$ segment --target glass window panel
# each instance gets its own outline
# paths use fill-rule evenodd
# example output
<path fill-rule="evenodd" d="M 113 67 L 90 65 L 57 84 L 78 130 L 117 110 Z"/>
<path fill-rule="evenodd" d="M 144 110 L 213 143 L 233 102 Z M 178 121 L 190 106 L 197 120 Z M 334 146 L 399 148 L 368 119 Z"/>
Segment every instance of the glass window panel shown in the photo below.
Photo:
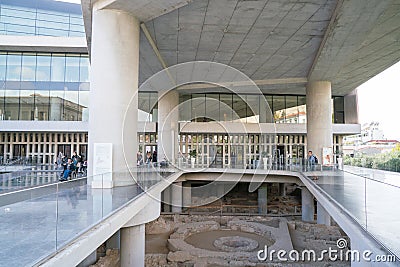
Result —
<path fill-rule="evenodd" d="M 273 98 L 273 109 L 274 119 L 275 123 L 284 123 L 285 121 L 286 114 L 285 107 L 285 98 L 284 96 L 274 95 Z"/>
<path fill-rule="evenodd" d="M 246 118 L 246 112 L 247 106 L 245 101 L 246 99 L 245 95 L 240 95 L 242 96 L 237 95 L 233 95 L 233 104 L 234 120 L 243 119 L 241 118 Z M 244 120 L 240 120 L 244 122 L 246 121 Z"/>
<path fill-rule="evenodd" d="M 306 97 L 304 96 L 298 96 L 298 111 L 299 115 L 298 117 L 299 123 L 306 123 Z"/>
<path fill-rule="evenodd" d="M 84 31 L 80 32 L 73 31 L 69 31 L 69 37 L 84 37 L 86 36 Z"/>
<path fill-rule="evenodd" d="M 2 4 L 1 7 L 1 15 L 4 16 L 18 17 L 25 18 L 35 19 L 36 17 L 36 10 L 32 8 L 28 8 L 12 6 Z"/>
<path fill-rule="evenodd" d="M 7 33 L 8 34 L 15 35 L 11 33 L 24 33 L 25 36 L 25 33 L 29 35 L 29 34 L 34 35 L 35 33 L 35 27 L 31 26 L 27 26 L 11 24 L 5 24 L 5 29 Z"/>
<path fill-rule="evenodd" d="M 39 20 L 49 21 L 56 22 L 64 23 L 67 21 L 69 21 L 69 15 L 65 13 L 58 12 L 45 10 L 38 9 L 37 18 Z"/>
<path fill-rule="evenodd" d="M 219 94 L 207 94 L 206 97 L 206 114 L 207 120 L 212 121 L 220 121 L 219 111 L 220 109 Z"/>
<path fill-rule="evenodd" d="M 36 31 L 38 35 L 51 36 L 55 36 L 68 37 L 68 31 L 64 30 L 54 29 L 45 28 L 41 27 L 39 28 L 40 27 L 36 28 Z"/>
<path fill-rule="evenodd" d="M 5 90 L 2 88 L 0 88 L 0 120 L 5 120 L 4 112 L 4 108 L 5 102 L 4 104 L 5 99 L 4 101 Z M 1 138 L 0 140 L 1 142 Z"/>
<path fill-rule="evenodd" d="M 21 17 L 10 16 L 5 14 L 2 14 L 2 22 L 7 23 L 24 26 L 30 26 L 34 28 L 35 24 L 35 20 L 33 19 L 27 18 L 23 18 L 20 13 L 17 15 Z M 29 14 L 31 13 L 27 13 L 25 14 Z M 4 11 L 3 9 L 2 11 Z"/>
<path fill-rule="evenodd" d="M 78 112 L 78 120 L 84 121 L 88 121 L 89 117 L 89 91 L 80 91 L 79 94 L 79 107 L 81 110 L 81 116 Z"/>
<path fill-rule="evenodd" d="M 192 114 L 191 119 L 195 121 L 200 122 L 205 121 L 205 103 L 206 105 L 205 98 L 205 94 L 194 94 L 193 93 L 191 102 L 192 110 Z"/>
<path fill-rule="evenodd" d="M 24 81 L 35 81 L 36 63 L 36 55 L 34 54 L 23 54 L 22 59 L 22 71 L 21 80 Z"/>
<path fill-rule="evenodd" d="M 81 16 L 77 16 L 71 15 L 70 18 L 70 23 L 73 25 L 79 25 L 83 26 L 83 18 Z"/>
<path fill-rule="evenodd" d="M 37 120 L 38 114 L 34 107 L 34 91 L 32 90 L 21 90 L 20 92 L 19 119 L 20 120 Z"/>
<path fill-rule="evenodd" d="M 51 29 L 58 29 L 68 31 L 69 27 L 69 24 L 64 22 L 59 22 L 47 21 L 39 20 L 36 22 L 36 26 L 39 27 Z"/>
<path fill-rule="evenodd" d="M 64 82 L 65 72 L 65 56 L 63 55 L 52 54 L 51 69 L 51 81 Z"/>
<path fill-rule="evenodd" d="M 66 56 L 66 61 L 65 80 L 67 82 L 79 82 L 80 80 L 79 76 L 80 74 L 80 57 L 78 56 L 68 56 L 67 58 Z"/>
<path fill-rule="evenodd" d="M 4 116 L 5 120 L 18 120 L 19 112 L 19 90 L 5 90 L 5 107 Z"/>
<path fill-rule="evenodd" d="M 63 120 L 64 100 L 64 91 L 50 91 L 50 99 L 49 120 L 54 121 L 59 121 Z"/>
<path fill-rule="evenodd" d="M 233 114 L 232 105 L 232 94 L 220 94 L 220 121 L 232 121 L 232 112 Z M 234 117 L 237 118 L 237 116 Z"/>
<path fill-rule="evenodd" d="M 80 81 L 83 82 L 89 82 L 89 61 L 88 57 L 84 56 L 83 55 L 80 59 Z"/>
<path fill-rule="evenodd" d="M 286 113 L 286 117 L 285 122 L 288 123 L 297 123 L 300 121 L 298 120 L 299 112 L 297 102 L 297 96 L 287 96 L 285 97 L 286 105 L 285 103 L 286 108 L 285 113 Z"/>
<path fill-rule="evenodd" d="M 49 110 L 50 100 L 49 95 L 50 97 L 50 91 L 36 91 L 35 94 L 35 99 L 34 118 L 36 120 L 45 120 L 45 121 L 49 120 Z"/>
<path fill-rule="evenodd" d="M 5 80 L 6 76 L 6 70 L 7 64 L 6 66 L 7 54 L 5 53 L 0 53 L 0 82 Z M 0 90 L 3 89 L 4 89 L 4 83 L 2 83 L 1 82 L 0 87 L 1 85 Z"/>
<path fill-rule="evenodd" d="M 258 123 L 259 121 L 260 107 L 259 96 L 257 95 L 247 95 L 246 100 L 247 107 L 246 114 L 247 118 L 246 122 L 249 123 Z"/>
<path fill-rule="evenodd" d="M 11 54 L 8 54 L 7 59 L 7 66 L 6 77 L 8 81 L 20 81 L 21 75 L 21 55 L 20 53 L 14 54 L 15 53 Z"/>
<path fill-rule="evenodd" d="M 36 81 L 50 81 L 51 69 L 51 55 L 49 54 L 38 54 L 37 57 L 36 79 Z"/>
<path fill-rule="evenodd" d="M 65 91 L 64 106 L 64 120 L 71 121 L 77 121 L 79 117 L 80 119 L 82 116 L 82 108 L 77 104 L 79 103 L 78 98 L 78 92 L 74 91 Z"/>
<path fill-rule="evenodd" d="M 84 32 L 84 26 L 82 25 L 75 25 L 71 24 L 70 27 L 70 31 L 79 32 L 81 33 Z"/>

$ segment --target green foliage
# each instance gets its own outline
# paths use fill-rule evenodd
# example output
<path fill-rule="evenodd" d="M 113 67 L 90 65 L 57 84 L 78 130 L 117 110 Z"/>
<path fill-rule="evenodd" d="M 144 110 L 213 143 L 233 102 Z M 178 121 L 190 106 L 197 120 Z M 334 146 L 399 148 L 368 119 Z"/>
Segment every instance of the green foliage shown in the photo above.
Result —
<path fill-rule="evenodd" d="M 196 149 L 194 149 L 189 152 L 189 156 L 193 158 L 196 158 L 197 154 L 197 153 Z"/>
<path fill-rule="evenodd" d="M 376 155 L 363 155 L 357 156 L 353 158 L 349 156 L 344 157 L 344 164 L 347 165 L 370 168 L 385 170 L 389 171 L 400 172 L 400 145 L 398 145 L 390 152 L 384 153 Z"/>

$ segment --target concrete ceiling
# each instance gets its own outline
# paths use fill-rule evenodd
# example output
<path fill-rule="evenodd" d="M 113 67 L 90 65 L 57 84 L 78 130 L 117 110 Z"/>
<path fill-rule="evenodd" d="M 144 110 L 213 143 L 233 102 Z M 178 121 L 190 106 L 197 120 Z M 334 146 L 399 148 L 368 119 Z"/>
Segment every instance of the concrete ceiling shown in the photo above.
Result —
<path fill-rule="evenodd" d="M 189 61 L 200 60 L 213 61 L 229 65 L 245 73 L 253 80 L 260 80 L 301 78 L 311 80 L 331 80 L 334 95 L 345 95 L 367 80 L 400 60 L 400 1 L 394 0 L 195 0 L 191 2 L 175 0 L 165 14 L 143 21 L 167 66 Z M 146 37 L 142 31 L 140 43 L 140 83 L 162 69 L 160 61 Z M 271 84 L 262 82 L 261 89 L 266 93 L 305 94 L 305 83 Z M 132 4 L 139 1 L 118 0 L 108 0 L 108 2 L 128 3 Z M 149 1 L 155 4 L 165 1 Z"/>

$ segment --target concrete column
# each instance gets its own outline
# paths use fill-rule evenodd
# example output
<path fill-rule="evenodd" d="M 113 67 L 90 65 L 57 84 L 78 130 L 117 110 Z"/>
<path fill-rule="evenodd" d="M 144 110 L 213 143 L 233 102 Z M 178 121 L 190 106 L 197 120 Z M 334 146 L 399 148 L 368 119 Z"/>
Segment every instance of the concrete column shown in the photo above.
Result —
<path fill-rule="evenodd" d="M 279 183 L 279 192 L 280 196 L 286 196 L 286 184 L 284 183 Z"/>
<path fill-rule="evenodd" d="M 172 192 L 171 196 L 172 210 L 173 213 L 180 213 L 182 210 L 182 182 L 176 182 L 178 183 L 173 183 L 171 186 Z"/>
<path fill-rule="evenodd" d="M 178 120 L 179 112 L 178 108 L 179 102 L 179 96 L 178 92 L 173 90 L 165 94 L 165 92 L 159 92 L 158 109 L 158 146 L 157 150 L 158 154 L 158 160 L 161 161 L 166 160 L 173 163 L 177 161 L 176 157 L 178 153 Z"/>
<path fill-rule="evenodd" d="M 216 186 L 217 190 L 217 196 L 219 199 L 223 197 L 226 193 L 225 192 L 225 184 L 221 182 L 219 184 L 218 182 Z"/>
<path fill-rule="evenodd" d="M 331 217 L 324 207 L 318 202 L 317 203 L 317 223 L 319 224 L 323 224 L 329 226 L 331 225 Z"/>
<path fill-rule="evenodd" d="M 120 257 L 121 267 L 133 267 L 131 266 L 140 267 L 144 267 L 145 249 L 145 224 L 140 224 L 140 225 L 129 227 L 121 228 L 120 233 L 121 231 L 121 244 Z"/>
<path fill-rule="evenodd" d="M 171 210 L 171 186 L 170 186 L 165 189 L 164 188 L 163 195 L 163 201 L 164 209 L 162 209 L 166 212 L 170 212 Z"/>
<path fill-rule="evenodd" d="M 127 168 L 136 165 L 137 139 L 137 107 L 139 48 L 140 25 L 138 20 L 127 12 L 116 10 L 104 9 L 98 10 L 95 2 L 92 15 L 91 76 L 89 127 L 89 153 L 88 158 L 89 162 L 88 177 L 93 175 L 96 158 L 94 151 L 95 144 L 102 143 L 112 143 L 111 171 L 127 171 Z M 124 177 L 119 178 L 110 176 L 106 182 L 91 185 L 97 187 L 109 187 L 134 183 L 133 179 Z"/>
<path fill-rule="evenodd" d="M 258 213 L 261 214 L 267 214 L 267 184 L 265 183 L 259 187 L 257 191 L 258 191 Z"/>
<path fill-rule="evenodd" d="M 319 160 L 322 164 L 322 147 L 333 147 L 332 126 L 332 113 L 331 90 L 331 83 L 328 81 L 316 81 L 314 82 L 309 82 L 307 86 L 306 93 L 307 130 L 307 144 L 308 150 L 312 150 Z"/>
<path fill-rule="evenodd" d="M 313 222 L 314 220 L 314 197 L 306 187 L 303 187 L 301 191 L 302 193 L 302 220 L 306 222 Z"/>
<path fill-rule="evenodd" d="M 192 203 L 192 193 L 191 189 L 192 189 L 190 184 L 188 185 L 183 187 L 182 190 L 182 196 L 183 200 L 182 201 L 183 203 L 183 207 L 190 207 Z"/>

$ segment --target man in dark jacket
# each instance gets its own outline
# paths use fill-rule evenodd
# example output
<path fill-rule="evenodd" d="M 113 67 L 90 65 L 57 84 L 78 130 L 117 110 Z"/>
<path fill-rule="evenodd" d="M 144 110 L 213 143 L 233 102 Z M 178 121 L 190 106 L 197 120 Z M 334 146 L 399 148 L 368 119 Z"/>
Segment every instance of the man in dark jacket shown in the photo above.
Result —
<path fill-rule="evenodd" d="M 75 166 L 71 158 L 68 158 L 68 162 L 63 164 L 64 167 L 63 178 L 60 179 L 60 181 L 64 181 L 68 180 L 69 175 L 75 170 Z"/>

